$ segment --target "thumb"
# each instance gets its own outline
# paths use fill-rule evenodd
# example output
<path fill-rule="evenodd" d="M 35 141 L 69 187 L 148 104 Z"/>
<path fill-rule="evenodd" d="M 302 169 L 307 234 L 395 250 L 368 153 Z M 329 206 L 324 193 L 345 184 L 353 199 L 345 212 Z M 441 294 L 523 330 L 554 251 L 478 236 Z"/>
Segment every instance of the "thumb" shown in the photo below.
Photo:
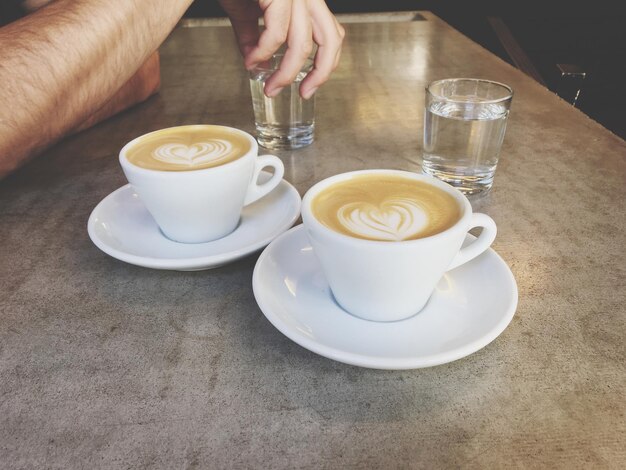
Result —
<path fill-rule="evenodd" d="M 260 34 L 259 31 L 258 20 L 231 20 L 232 25 L 235 33 L 240 51 L 245 60 L 250 51 L 257 45 Z"/>

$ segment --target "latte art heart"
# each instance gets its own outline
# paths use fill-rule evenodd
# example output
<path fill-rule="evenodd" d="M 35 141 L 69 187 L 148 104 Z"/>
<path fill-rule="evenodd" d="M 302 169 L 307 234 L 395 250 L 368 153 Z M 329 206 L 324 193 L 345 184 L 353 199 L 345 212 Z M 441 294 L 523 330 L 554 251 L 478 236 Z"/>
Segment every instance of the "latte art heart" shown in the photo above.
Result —
<path fill-rule="evenodd" d="M 418 234 L 428 223 L 428 217 L 422 208 L 412 200 L 400 198 L 386 200 L 379 205 L 359 202 L 346 204 L 340 208 L 337 215 L 340 223 L 345 229 L 354 234 L 365 238 L 388 241 L 400 241 L 410 239 Z"/>
<path fill-rule="evenodd" d="M 351 175 L 321 189 L 311 202 L 309 206 L 314 217 L 326 227 L 341 234 L 351 237 L 374 241 L 393 242 L 422 239 L 444 231 L 453 226 L 461 218 L 461 207 L 452 195 L 432 184 L 414 177 L 409 173 L 407 177 L 382 170 L 380 172 L 372 171 L 365 174 Z"/>
<path fill-rule="evenodd" d="M 155 159 L 169 164 L 190 166 L 191 167 L 204 164 L 211 162 L 216 162 L 229 156 L 233 149 L 231 143 L 225 140 L 217 139 L 195 143 L 191 145 L 187 145 L 180 143 L 170 143 L 164 144 L 156 148 L 152 155 Z"/>

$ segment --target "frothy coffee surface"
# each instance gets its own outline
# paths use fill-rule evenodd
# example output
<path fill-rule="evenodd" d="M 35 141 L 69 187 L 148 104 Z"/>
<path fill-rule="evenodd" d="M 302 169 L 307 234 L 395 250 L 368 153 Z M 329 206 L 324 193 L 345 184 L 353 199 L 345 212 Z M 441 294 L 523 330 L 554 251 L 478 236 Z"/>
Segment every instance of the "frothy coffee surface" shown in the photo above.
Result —
<path fill-rule="evenodd" d="M 348 180 L 336 183 L 323 190 L 312 200 L 312 211 L 315 218 L 330 229 L 345 235 L 363 239 L 381 241 L 399 241 L 423 238 L 439 233 L 453 226 L 461 217 L 461 209 L 457 201 L 449 194 L 433 185 L 401 176 L 382 174 L 369 174 L 356 176 Z"/>
<path fill-rule="evenodd" d="M 142 168 L 165 171 L 187 171 L 215 167 L 235 160 L 246 154 L 251 149 L 251 144 L 245 136 L 219 126 L 199 125 L 166 129 L 140 137 L 127 151 L 126 156 L 130 162 Z"/>

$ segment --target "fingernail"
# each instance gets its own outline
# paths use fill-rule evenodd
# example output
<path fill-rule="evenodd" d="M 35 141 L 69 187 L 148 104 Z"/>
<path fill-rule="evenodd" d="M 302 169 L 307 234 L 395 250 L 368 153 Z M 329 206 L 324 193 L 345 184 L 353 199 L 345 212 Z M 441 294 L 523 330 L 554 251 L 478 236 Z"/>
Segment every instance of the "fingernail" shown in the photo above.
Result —
<path fill-rule="evenodd" d="M 317 91 L 318 87 L 315 87 L 303 93 L 303 98 L 308 100 L 309 99 L 313 96 L 316 91 Z"/>
<path fill-rule="evenodd" d="M 277 87 L 279 88 L 269 89 L 271 90 L 266 90 L 266 95 L 271 98 L 272 98 L 278 95 L 283 89 L 283 87 Z"/>

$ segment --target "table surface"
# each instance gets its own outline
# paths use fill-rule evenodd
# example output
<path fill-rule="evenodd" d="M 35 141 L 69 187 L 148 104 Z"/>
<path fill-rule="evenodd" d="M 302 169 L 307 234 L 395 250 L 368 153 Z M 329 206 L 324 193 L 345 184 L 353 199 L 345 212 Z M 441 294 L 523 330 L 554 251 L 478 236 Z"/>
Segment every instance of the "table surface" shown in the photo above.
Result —
<path fill-rule="evenodd" d="M 471 356 L 446 365 L 410 371 L 378 371 L 350 366 L 318 356 L 287 339 L 265 319 L 254 299 L 250 280 L 258 254 L 218 269 L 192 273 L 152 270 L 126 264 L 101 253 L 88 238 L 86 224 L 90 212 L 104 196 L 126 183 L 116 157 L 124 142 L 150 130 L 188 123 L 217 123 L 253 131 L 248 82 L 229 27 L 178 27 L 162 47 L 162 90 L 158 96 L 88 131 L 66 140 L 0 184 L 0 468 L 126 468 L 313 467 L 317 468 L 550 467 L 624 467 L 626 463 L 625 270 L 626 224 L 625 209 L 626 143 L 568 104 L 425 11 L 421 20 L 349 23 L 341 66 L 317 97 L 317 141 L 305 150 L 278 152 L 286 167 L 285 177 L 303 194 L 313 183 L 336 173 L 374 167 L 420 171 L 425 84 L 438 78 L 462 76 L 483 77 L 511 84 L 516 93 L 493 191 L 472 205 L 496 219 L 500 231 L 493 247 L 511 267 L 519 286 L 519 305 L 512 323 L 495 341 Z"/>

